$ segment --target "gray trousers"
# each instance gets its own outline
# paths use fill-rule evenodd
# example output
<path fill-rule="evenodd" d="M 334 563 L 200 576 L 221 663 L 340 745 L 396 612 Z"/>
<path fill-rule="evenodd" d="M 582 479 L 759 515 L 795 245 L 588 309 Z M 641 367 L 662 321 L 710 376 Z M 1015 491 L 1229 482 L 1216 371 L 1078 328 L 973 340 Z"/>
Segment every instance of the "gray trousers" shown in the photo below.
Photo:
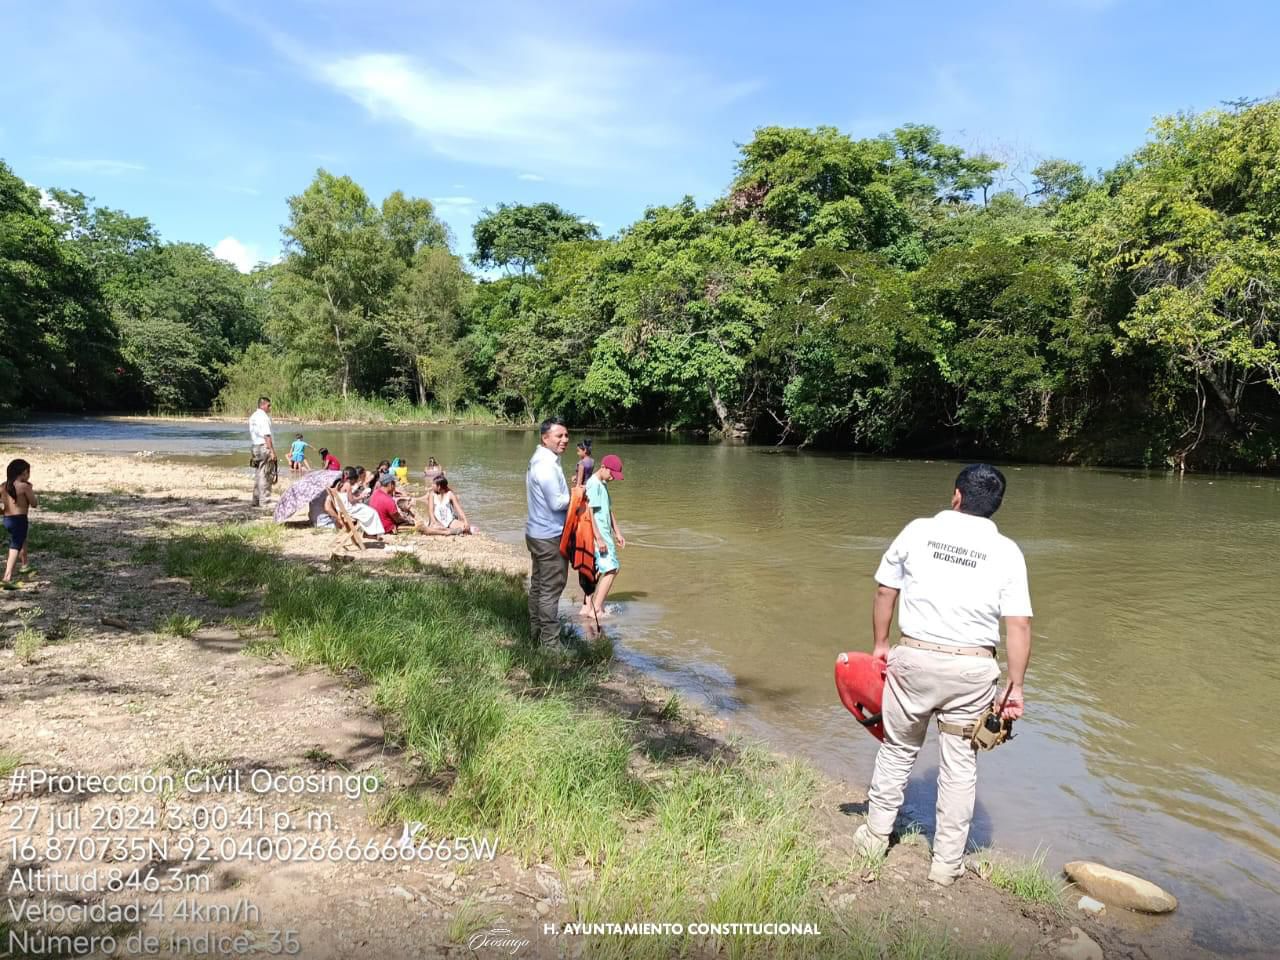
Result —
<path fill-rule="evenodd" d="M 255 480 L 252 505 L 256 506 L 270 502 L 271 488 L 271 474 L 273 462 L 270 458 L 265 444 L 252 445 L 252 460 L 255 465 Z"/>
<path fill-rule="evenodd" d="M 559 553 L 559 537 L 550 539 L 534 539 L 526 534 L 525 540 L 532 562 L 528 605 L 531 629 L 531 637 L 535 642 L 552 643 L 558 639 L 560 630 L 558 611 L 559 601 L 567 579 L 567 559 Z"/>

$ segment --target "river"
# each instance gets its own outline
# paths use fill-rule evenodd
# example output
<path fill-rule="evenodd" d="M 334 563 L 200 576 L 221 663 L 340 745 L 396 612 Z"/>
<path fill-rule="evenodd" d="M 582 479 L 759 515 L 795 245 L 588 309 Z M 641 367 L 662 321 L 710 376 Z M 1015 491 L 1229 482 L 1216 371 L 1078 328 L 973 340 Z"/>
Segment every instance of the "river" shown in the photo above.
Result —
<path fill-rule="evenodd" d="M 1096 859 L 1152 879 L 1178 895 L 1183 906 L 1171 922 L 1190 925 L 1197 942 L 1225 955 L 1266 950 L 1280 939 L 1280 744 L 1275 709 L 1280 696 L 1280 590 L 1280 481 L 1249 476 L 1208 476 L 1009 465 L 1006 501 L 994 520 L 1026 553 L 1035 613 L 1027 711 L 1013 742 L 983 760 L 973 840 L 1026 854 L 1041 850 L 1052 868 L 1074 858 Z M 865 458 L 633 437 L 597 438 L 596 456 L 615 451 L 624 458 L 626 479 L 613 485 L 616 515 L 628 542 L 613 599 L 619 611 L 610 628 L 623 658 L 783 750 L 809 757 L 826 772 L 863 788 L 871 770 L 875 742 L 855 725 L 835 697 L 831 672 L 837 652 L 869 648 L 873 574 L 882 550 L 907 521 L 945 508 L 959 463 Z M 302 427 L 308 442 L 331 447 L 344 464 L 405 456 L 417 474 L 429 454 L 442 462 L 472 521 L 501 540 L 522 542 L 523 472 L 536 437 L 527 431 L 478 428 Z M 108 452 L 149 451 L 176 459 L 245 467 L 247 434 L 239 425 L 202 422 L 71 419 L 0 427 L 0 441 Z M 931 828 L 935 753 L 928 745 L 908 791 L 907 815 Z M 278 423 L 284 442 L 298 429 Z"/>

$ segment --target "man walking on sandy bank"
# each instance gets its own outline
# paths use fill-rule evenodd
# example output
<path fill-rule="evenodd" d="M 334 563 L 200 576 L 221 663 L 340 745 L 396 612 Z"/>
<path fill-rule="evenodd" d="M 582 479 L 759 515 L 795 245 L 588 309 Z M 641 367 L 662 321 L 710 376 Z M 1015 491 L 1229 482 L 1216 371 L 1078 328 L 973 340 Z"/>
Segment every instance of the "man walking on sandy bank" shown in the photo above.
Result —
<path fill-rule="evenodd" d="M 526 476 L 527 516 L 525 541 L 532 561 L 528 606 L 533 640 L 547 645 L 559 638 L 558 604 L 566 582 L 567 560 L 560 552 L 559 547 L 570 497 L 569 490 L 559 459 L 567 447 L 568 433 L 562 420 L 553 416 L 541 424 L 539 445 L 530 459 Z"/>
<path fill-rule="evenodd" d="M 253 506 L 269 505 L 274 472 L 276 468 L 277 457 L 272 438 L 272 423 L 269 414 L 271 406 L 270 398 L 264 396 L 259 398 L 258 409 L 249 417 L 249 428 L 251 439 L 251 464 L 255 469 L 255 483 L 252 501 Z"/>
<path fill-rule="evenodd" d="M 1001 617 L 1005 620 L 1009 681 L 1002 716 L 1013 720 L 1023 715 L 1023 682 L 1031 647 L 1030 622 L 1032 616 L 1024 557 L 1015 542 L 1000 534 L 991 518 L 1001 504 L 1007 481 L 998 469 L 979 463 L 963 469 L 956 479 L 950 509 L 909 523 L 888 548 L 874 577 L 878 582 L 873 609 L 874 657 L 888 659 L 882 710 L 885 737 L 877 755 L 870 789 L 867 820 L 854 834 L 855 847 L 865 855 L 883 854 L 903 799 L 905 787 L 931 721 L 936 715 L 940 729 L 935 838 L 929 880 L 947 887 L 963 872 L 963 859 L 976 797 L 977 754 L 964 732 L 994 702 L 1001 672 L 996 655 Z M 900 644 L 889 649 L 889 631 L 899 597 Z"/>

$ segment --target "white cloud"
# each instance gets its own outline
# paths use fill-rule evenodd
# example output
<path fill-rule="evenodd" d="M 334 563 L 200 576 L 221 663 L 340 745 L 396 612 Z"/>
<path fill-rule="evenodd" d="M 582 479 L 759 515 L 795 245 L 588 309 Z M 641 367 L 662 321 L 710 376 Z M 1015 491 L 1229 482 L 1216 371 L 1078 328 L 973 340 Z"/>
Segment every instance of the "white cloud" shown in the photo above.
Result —
<path fill-rule="evenodd" d="M 447 206 L 462 207 L 473 206 L 479 202 L 473 198 L 466 196 L 447 196 L 441 197 L 431 198 L 431 203 L 438 207 Z"/>
<path fill-rule="evenodd" d="M 545 178 L 535 173 L 522 173 L 517 176 L 517 180 L 532 182 L 543 182 Z"/>
<path fill-rule="evenodd" d="M 260 259 L 256 247 L 252 245 L 246 245 L 233 236 L 226 236 L 213 247 L 212 251 L 215 256 L 234 265 L 242 273 L 249 273 Z"/>
<path fill-rule="evenodd" d="M 323 80 L 362 106 L 375 118 L 405 123 L 436 150 L 454 159 L 524 169 L 540 167 L 598 169 L 643 164 L 638 152 L 664 149 L 682 139 L 682 130 L 706 114 L 755 90 L 755 83 L 723 84 L 672 58 L 605 48 L 598 43 L 548 42 L 526 37 L 519 45 L 420 59 L 396 52 L 367 52 L 330 59 L 300 58 Z M 520 179 L 541 179 L 535 174 L 521 174 Z"/>
<path fill-rule="evenodd" d="M 145 171 L 146 167 L 141 164 L 114 160 L 92 159 L 50 158 L 50 164 L 60 169 L 78 172 L 91 173 L 114 176 L 128 173 Z"/>

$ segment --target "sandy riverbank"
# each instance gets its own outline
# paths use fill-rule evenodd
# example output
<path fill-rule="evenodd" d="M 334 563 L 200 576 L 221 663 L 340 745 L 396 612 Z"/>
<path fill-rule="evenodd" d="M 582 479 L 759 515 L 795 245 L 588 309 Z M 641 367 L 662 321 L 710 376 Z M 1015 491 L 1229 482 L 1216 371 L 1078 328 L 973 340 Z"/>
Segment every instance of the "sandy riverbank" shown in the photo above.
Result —
<path fill-rule="evenodd" d="M 414 782 L 413 759 L 398 749 L 361 679 L 296 668 L 279 656 L 247 656 L 264 638 L 256 600 L 221 608 L 164 572 L 161 556 L 165 539 L 203 523 L 263 521 L 266 512 L 249 507 L 249 472 L 172 464 L 150 457 L 109 457 L 21 452 L 35 464 L 32 480 L 51 508 L 33 515 L 35 529 L 46 528 L 44 548 L 31 547 L 37 572 L 21 589 L 1 597 L 8 641 L 0 653 L 0 693 L 7 711 L 1 750 L 30 768 L 122 773 L 184 769 L 376 772 L 389 784 Z M 216 906 L 252 901 L 262 920 L 240 925 L 258 932 L 292 926 L 306 949 L 301 956 L 406 955 L 468 955 L 464 945 L 481 919 L 523 930 L 576 919 L 574 891 L 603 865 L 578 862 L 569 872 L 502 853 L 493 860 L 463 864 L 275 863 L 240 859 L 207 867 L 212 886 L 201 899 Z M 948 891 L 926 884 L 927 850 L 920 842 L 899 844 L 869 883 L 854 870 L 848 839 L 860 819 L 862 791 L 826 782 L 812 800 L 815 835 L 831 860 L 847 868 L 833 875 L 822 898 L 851 923 L 887 919 L 889 932 L 922 921 L 957 944 L 986 953 L 1007 945 L 1015 956 L 1055 956 L 1052 942 L 1076 924 L 1114 956 L 1199 957 L 1201 953 L 1172 937 L 1171 927 L 1135 921 L 1118 926 L 1023 903 L 971 875 Z M 623 710 L 637 725 L 667 726 L 662 735 L 695 741 L 703 759 L 729 751 L 720 721 L 690 714 L 675 724 L 663 718 L 664 691 L 633 674 L 615 670 L 598 684 L 602 709 Z M 522 551 L 487 537 L 425 538 L 407 534 L 397 540 L 427 566 L 456 564 L 522 577 L 528 565 Z M 364 802 L 328 794 L 322 803 L 271 803 L 267 815 L 326 815 L 328 831 L 365 842 L 397 839 L 401 825 L 379 825 Z M 321 575 L 332 552 L 333 533 L 288 526 L 276 544 L 284 561 L 313 565 Z M 241 842 L 262 832 L 254 822 L 265 804 L 217 795 L 234 822 L 220 833 Z M 99 796 L 57 797 L 26 792 L 8 800 L 41 808 L 42 818 L 76 808 L 86 820 Z M 557 955 L 575 944 L 534 938 L 523 956 Z M 34 649 L 19 649 L 15 642 L 25 619 L 47 638 Z M 372 571 L 399 555 L 371 549 L 354 560 Z M 169 925 L 193 931 L 211 924 L 185 918 Z M 179 794 L 171 799 L 189 804 L 201 798 Z M 411 575 L 391 564 L 385 576 Z M 211 925 L 230 933 L 236 921 Z"/>

